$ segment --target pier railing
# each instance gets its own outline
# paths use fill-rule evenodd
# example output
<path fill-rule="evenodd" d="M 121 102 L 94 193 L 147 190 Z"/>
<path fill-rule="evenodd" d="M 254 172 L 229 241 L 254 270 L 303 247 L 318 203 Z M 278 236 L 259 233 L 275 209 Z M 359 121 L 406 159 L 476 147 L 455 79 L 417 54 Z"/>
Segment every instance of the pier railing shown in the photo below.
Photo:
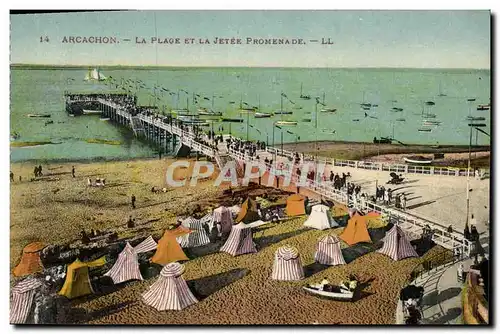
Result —
<path fill-rule="evenodd" d="M 441 167 L 435 166 L 420 166 L 401 164 L 390 164 L 381 162 L 361 161 L 357 160 L 335 159 L 322 156 L 316 156 L 308 154 L 299 154 L 302 160 L 307 161 L 316 161 L 316 162 L 339 167 L 347 167 L 359 169 L 374 170 L 402 173 L 429 175 L 465 176 L 467 176 L 468 168 Z M 287 150 L 282 150 L 279 148 L 270 146 L 266 148 L 266 152 L 277 155 L 291 158 L 295 158 L 295 153 Z M 470 169 L 470 175 L 473 175 L 474 170 Z"/>

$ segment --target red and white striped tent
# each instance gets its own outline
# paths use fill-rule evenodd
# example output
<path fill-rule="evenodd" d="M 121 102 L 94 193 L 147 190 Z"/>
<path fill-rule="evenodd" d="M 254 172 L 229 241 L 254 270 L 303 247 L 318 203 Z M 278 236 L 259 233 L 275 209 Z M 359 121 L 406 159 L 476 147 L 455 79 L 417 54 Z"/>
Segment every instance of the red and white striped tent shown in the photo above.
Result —
<path fill-rule="evenodd" d="M 177 237 L 176 240 L 178 241 L 182 248 L 196 247 L 205 245 L 210 243 L 210 240 L 206 231 L 205 230 L 201 221 L 192 217 L 190 217 L 182 221 L 181 225 L 193 231 L 191 233 L 187 234 Z"/>
<path fill-rule="evenodd" d="M 151 285 L 150 289 L 142 295 L 145 303 L 160 311 L 169 310 L 181 310 L 189 306 L 198 302 L 198 301 L 192 293 L 181 275 L 184 274 L 185 266 L 177 262 L 173 262 L 164 266 L 157 281 Z"/>
<path fill-rule="evenodd" d="M 257 253 L 253 240 L 251 227 L 241 221 L 239 224 L 233 226 L 231 230 L 230 234 L 227 240 L 223 246 L 219 251 L 228 253 L 234 256 L 250 253 Z"/>
<path fill-rule="evenodd" d="M 103 275 L 111 277 L 114 283 L 117 284 L 131 280 L 144 280 L 139 269 L 139 264 L 137 255 L 140 253 L 151 251 L 157 248 L 157 244 L 151 236 L 147 238 L 134 248 L 127 242 L 125 247 L 121 253 L 120 253 L 116 262 L 110 270 Z"/>
<path fill-rule="evenodd" d="M 418 255 L 411 244 L 409 240 L 403 231 L 399 226 L 395 225 L 385 236 L 382 240 L 384 242 L 383 247 L 378 250 L 377 252 L 384 254 L 396 261 L 407 258 L 412 257 L 418 257 Z"/>
<path fill-rule="evenodd" d="M 213 211 L 213 215 L 214 223 L 222 225 L 221 226 L 221 233 L 229 233 L 234 223 L 234 222 L 231 210 L 227 207 L 221 206 Z"/>
<path fill-rule="evenodd" d="M 339 238 L 335 235 L 330 234 L 320 238 L 317 247 L 315 254 L 315 260 L 317 263 L 334 266 L 346 264 L 343 256 L 341 251 L 340 242 Z"/>
<path fill-rule="evenodd" d="M 33 278 L 28 278 L 18 283 L 12 290 L 11 302 L 10 315 L 10 324 L 22 324 L 26 322 L 31 311 L 33 307 L 34 296 L 35 296 L 37 290 L 41 287 L 42 283 L 40 280 Z"/>
<path fill-rule="evenodd" d="M 320 230 L 328 229 L 330 228 L 340 226 L 332 219 L 329 207 L 321 204 L 316 204 L 311 209 L 311 213 L 308 218 L 304 223 L 304 226 L 314 228 Z"/>
<path fill-rule="evenodd" d="M 305 277 L 304 272 L 298 251 L 296 248 L 288 245 L 281 247 L 276 251 L 275 256 L 272 272 L 271 278 L 275 280 L 290 281 L 300 280 Z"/>

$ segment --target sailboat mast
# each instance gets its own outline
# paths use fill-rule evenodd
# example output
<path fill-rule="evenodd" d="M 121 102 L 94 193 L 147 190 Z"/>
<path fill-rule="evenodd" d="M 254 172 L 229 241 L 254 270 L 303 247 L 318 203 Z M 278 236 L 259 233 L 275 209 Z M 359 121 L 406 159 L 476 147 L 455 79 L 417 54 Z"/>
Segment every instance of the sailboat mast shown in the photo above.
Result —
<path fill-rule="evenodd" d="M 214 100 L 215 96 L 213 93 L 212 98 L 212 112 L 214 109 Z"/>
<path fill-rule="evenodd" d="M 178 90 L 176 102 L 176 109 L 179 109 L 179 104 L 180 94 L 180 90 Z"/>
<path fill-rule="evenodd" d="M 325 105 L 325 92 L 323 92 L 323 105 Z"/>
<path fill-rule="evenodd" d="M 300 97 L 304 96 L 303 95 L 303 84 L 301 83 L 300 93 Z"/>

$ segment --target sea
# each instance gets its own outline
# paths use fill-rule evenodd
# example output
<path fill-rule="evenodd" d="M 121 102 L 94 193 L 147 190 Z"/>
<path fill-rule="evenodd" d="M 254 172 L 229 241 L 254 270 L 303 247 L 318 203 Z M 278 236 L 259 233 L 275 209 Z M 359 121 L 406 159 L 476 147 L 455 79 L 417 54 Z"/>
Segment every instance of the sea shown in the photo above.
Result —
<path fill-rule="evenodd" d="M 244 123 L 213 123 L 214 130 L 272 144 L 328 140 L 362 142 L 373 142 L 374 137 L 391 137 L 406 144 L 451 145 L 468 145 L 471 137 L 473 145 L 490 145 L 490 110 L 478 111 L 477 105 L 490 103 L 490 70 L 460 69 L 375 69 L 279 68 L 101 68 L 102 73 L 118 82 L 130 79 L 143 82 L 143 87 L 132 85 L 132 90 L 137 92 L 139 105 L 158 105 L 159 109 L 167 113 L 172 109 L 187 107 L 193 113 L 203 107 L 223 112 L 225 117 L 242 118 Z M 57 160 L 66 161 L 149 158 L 157 156 L 157 152 L 146 143 L 135 138 L 130 130 L 100 119 L 99 115 L 69 116 L 65 110 L 64 92 L 102 92 L 119 90 L 107 82 L 88 82 L 84 80 L 88 68 L 23 68 L 11 67 L 10 131 L 19 135 L 15 142 L 51 142 L 43 145 L 11 148 L 11 162 Z M 258 107 L 261 113 L 281 110 L 293 111 L 293 115 L 276 115 L 271 118 L 256 118 L 252 115 L 238 112 L 240 105 Z M 467 116 L 485 117 L 483 132 L 469 129 Z M 430 125 L 431 132 L 419 132 L 424 120 L 440 121 L 440 125 Z M 272 125 L 279 120 L 297 121 L 297 125 L 278 127 Z M 28 118 L 32 114 L 50 114 L 51 118 Z M 336 109 L 336 112 L 320 112 L 322 108 Z M 310 96 L 310 100 L 301 98 L 301 94 Z M 435 118 L 428 118 L 425 114 L 434 114 Z M 363 108 L 362 103 L 373 105 Z M 53 124 L 46 124 L 47 120 L 52 120 Z"/>

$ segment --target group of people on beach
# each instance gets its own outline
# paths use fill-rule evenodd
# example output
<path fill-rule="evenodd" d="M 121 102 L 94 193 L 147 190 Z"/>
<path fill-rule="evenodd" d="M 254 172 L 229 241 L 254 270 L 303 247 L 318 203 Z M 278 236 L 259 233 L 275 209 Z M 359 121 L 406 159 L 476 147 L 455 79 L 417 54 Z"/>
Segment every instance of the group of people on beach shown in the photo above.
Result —
<path fill-rule="evenodd" d="M 106 184 L 106 180 L 103 178 L 104 179 L 98 178 L 97 177 L 94 184 L 91 179 L 92 178 L 88 178 L 87 182 L 87 186 L 92 187 L 92 186 L 99 187 L 104 187 Z"/>

